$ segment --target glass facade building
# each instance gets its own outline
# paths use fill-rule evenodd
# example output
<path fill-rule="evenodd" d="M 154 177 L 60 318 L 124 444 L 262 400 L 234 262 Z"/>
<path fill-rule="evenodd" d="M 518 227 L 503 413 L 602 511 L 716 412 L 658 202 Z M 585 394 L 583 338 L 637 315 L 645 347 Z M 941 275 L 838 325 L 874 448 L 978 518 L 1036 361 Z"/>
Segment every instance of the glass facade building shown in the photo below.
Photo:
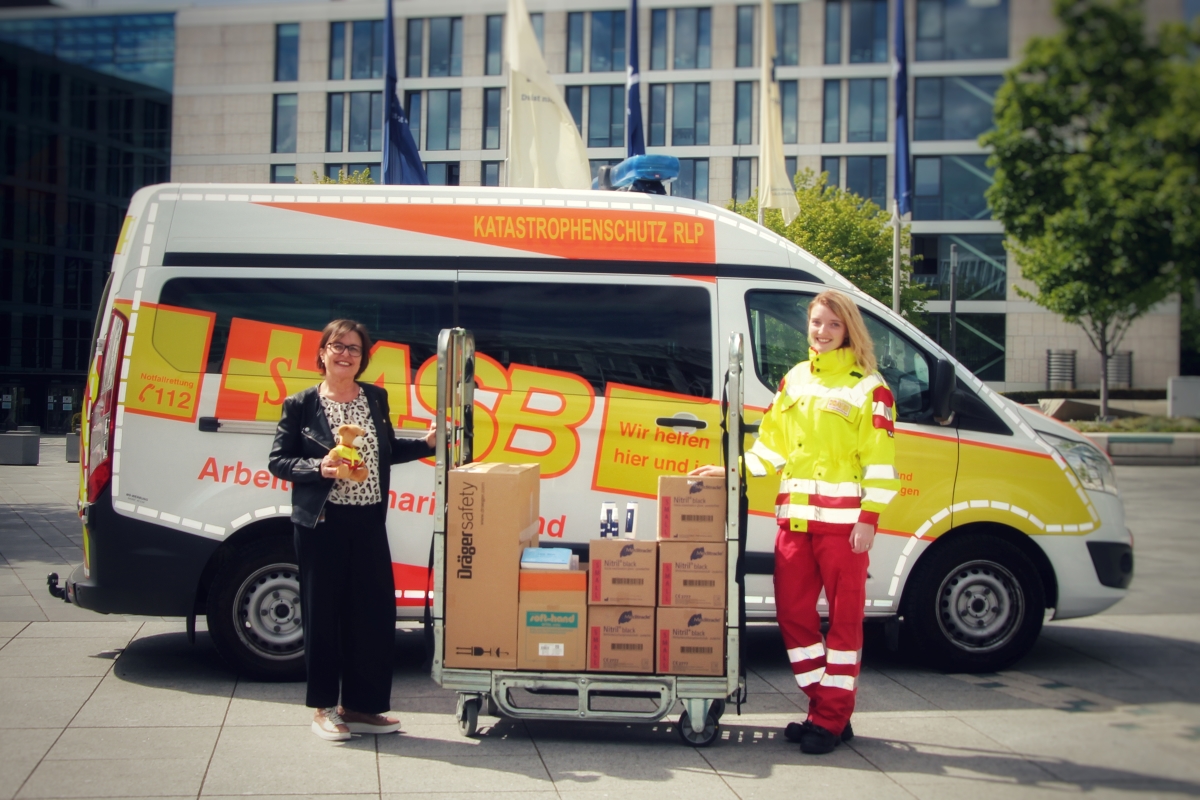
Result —
<path fill-rule="evenodd" d="M 35 424 L 47 432 L 67 432 L 77 420 L 97 309 L 130 196 L 141 186 L 169 180 L 175 35 L 173 13 L 93 16 L 64 16 L 48 19 L 0 18 L 0 230 L 0 430 Z"/>

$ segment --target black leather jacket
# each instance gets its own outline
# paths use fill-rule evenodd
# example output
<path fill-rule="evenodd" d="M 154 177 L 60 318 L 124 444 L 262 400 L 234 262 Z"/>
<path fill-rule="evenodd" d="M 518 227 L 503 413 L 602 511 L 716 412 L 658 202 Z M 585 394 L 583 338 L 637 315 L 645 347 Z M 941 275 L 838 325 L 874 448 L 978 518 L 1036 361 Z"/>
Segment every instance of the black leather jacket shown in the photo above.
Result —
<path fill-rule="evenodd" d="M 269 469 L 272 474 L 292 483 L 292 522 L 305 527 L 316 527 L 335 480 L 322 477 L 320 473 L 320 461 L 334 445 L 334 436 L 319 399 L 318 386 L 312 386 L 285 399 L 280 420 L 269 459 Z M 374 385 L 359 383 L 368 401 L 379 444 L 379 475 L 382 501 L 379 505 L 380 521 L 386 517 L 390 479 L 390 465 L 403 463 L 434 455 L 436 450 L 421 440 L 397 439 L 391 424 L 386 390 Z"/>

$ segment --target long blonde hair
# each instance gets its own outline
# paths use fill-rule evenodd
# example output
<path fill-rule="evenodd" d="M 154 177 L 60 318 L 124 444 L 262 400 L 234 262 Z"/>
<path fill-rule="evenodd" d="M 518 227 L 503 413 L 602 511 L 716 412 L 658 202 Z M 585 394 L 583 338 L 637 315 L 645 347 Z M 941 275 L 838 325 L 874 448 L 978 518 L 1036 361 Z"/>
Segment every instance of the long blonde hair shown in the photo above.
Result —
<path fill-rule="evenodd" d="M 814 306 L 823 305 L 844 322 L 846 335 L 843 347 L 850 349 L 859 366 L 868 374 L 876 371 L 877 365 L 873 343 L 861 314 L 855 303 L 847 295 L 832 289 L 823 292 L 813 299 L 807 308 L 810 319 Z"/>

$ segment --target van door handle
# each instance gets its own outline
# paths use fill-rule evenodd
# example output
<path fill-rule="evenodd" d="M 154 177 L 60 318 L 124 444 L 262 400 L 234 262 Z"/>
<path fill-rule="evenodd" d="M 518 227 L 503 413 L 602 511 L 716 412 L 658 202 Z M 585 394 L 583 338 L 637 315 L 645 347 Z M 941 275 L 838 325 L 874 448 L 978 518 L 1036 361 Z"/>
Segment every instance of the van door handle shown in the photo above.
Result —
<path fill-rule="evenodd" d="M 685 417 L 660 417 L 656 419 L 656 425 L 660 427 L 671 428 L 692 428 L 696 430 L 702 430 L 708 427 L 706 421 Z"/>

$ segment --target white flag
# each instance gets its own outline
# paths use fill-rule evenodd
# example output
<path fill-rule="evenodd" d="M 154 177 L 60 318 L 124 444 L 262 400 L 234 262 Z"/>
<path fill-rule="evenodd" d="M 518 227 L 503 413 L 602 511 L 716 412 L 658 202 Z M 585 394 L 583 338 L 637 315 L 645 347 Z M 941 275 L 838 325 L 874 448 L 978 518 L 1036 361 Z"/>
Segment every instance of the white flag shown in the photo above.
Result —
<path fill-rule="evenodd" d="M 760 108 L 759 208 L 779 208 L 782 212 L 785 225 L 789 225 L 799 213 L 794 186 L 787 173 L 783 152 L 781 103 L 778 85 L 775 80 L 774 67 L 776 52 L 776 38 L 774 14 L 772 0 L 762 0 L 762 64 Z"/>
<path fill-rule="evenodd" d="M 511 187 L 587 189 L 591 186 L 590 168 L 584 143 L 558 86 L 551 80 L 532 27 L 524 0 L 508 0 L 506 43 L 506 56 L 510 70 L 508 92 L 509 113 L 507 183 Z"/>

